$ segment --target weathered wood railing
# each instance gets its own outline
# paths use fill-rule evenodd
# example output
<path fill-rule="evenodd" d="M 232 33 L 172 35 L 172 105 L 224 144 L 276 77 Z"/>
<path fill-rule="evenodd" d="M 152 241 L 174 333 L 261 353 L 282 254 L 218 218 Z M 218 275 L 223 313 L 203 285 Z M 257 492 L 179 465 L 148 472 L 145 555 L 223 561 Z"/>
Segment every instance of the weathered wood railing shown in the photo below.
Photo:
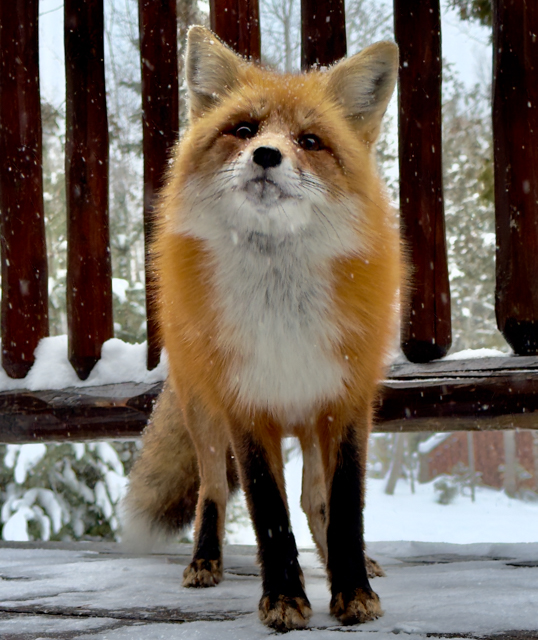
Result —
<path fill-rule="evenodd" d="M 414 276 L 409 313 L 402 321 L 401 347 L 411 363 L 392 367 L 378 412 L 379 430 L 510 428 L 518 425 L 537 428 L 532 414 L 538 409 L 538 151 L 538 3 L 494 0 L 493 49 L 494 53 L 493 104 L 497 254 L 496 314 L 499 328 L 514 351 L 514 357 L 468 362 L 432 362 L 446 354 L 451 344 L 450 309 L 443 203 L 441 137 L 441 37 L 439 0 L 395 0 L 395 35 L 400 48 L 399 124 L 402 233 L 413 264 Z M 0 0 L 0 193 L 2 264 L 2 363 L 9 376 L 23 379 L 33 362 L 33 352 L 40 339 L 48 335 L 46 250 L 44 229 L 38 55 L 38 0 Z M 104 64 L 102 0 L 64 0 L 67 102 L 66 172 L 68 217 L 68 296 L 69 358 L 80 379 L 86 378 L 99 358 L 103 342 L 113 335 L 108 213 L 108 140 Z M 64 438 L 127 437 L 139 434 L 161 385 L 127 385 L 79 390 L 0 393 L 0 440 L 7 442 Z M 178 134 L 178 77 L 175 0 L 139 0 L 143 124 L 145 241 L 152 239 L 152 200 L 160 185 L 170 149 Z M 329 64 L 346 54 L 345 15 L 343 0 L 302 0 L 302 68 Z M 210 0 L 211 28 L 242 55 L 260 59 L 258 0 Z M 160 358 L 154 310 L 151 300 L 152 271 L 147 262 L 148 366 L 153 369 Z"/>

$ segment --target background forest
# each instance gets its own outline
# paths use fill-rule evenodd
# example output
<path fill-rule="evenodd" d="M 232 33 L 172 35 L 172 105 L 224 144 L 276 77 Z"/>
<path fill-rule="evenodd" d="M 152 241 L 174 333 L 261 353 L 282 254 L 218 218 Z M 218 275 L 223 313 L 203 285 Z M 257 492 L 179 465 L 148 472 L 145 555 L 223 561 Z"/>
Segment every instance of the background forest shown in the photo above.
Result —
<path fill-rule="evenodd" d="M 453 351 L 478 347 L 507 348 L 496 327 L 494 312 L 494 252 L 493 181 L 489 79 L 486 71 L 473 88 L 461 81 L 450 65 L 444 64 L 443 93 L 443 155 L 446 223 L 452 300 Z M 91 444 L 66 444 L 0 445 L 0 497 L 4 539 L 43 539 L 116 538 L 118 530 L 117 507 L 138 443 L 95 443 Z M 127 342 L 145 341 L 144 255 L 142 209 L 142 140 L 137 0 L 111 0 L 105 4 L 107 102 L 110 134 L 110 221 L 113 274 L 115 336 Z M 51 335 L 67 334 L 65 293 L 66 263 L 66 217 L 64 172 L 65 106 L 61 101 L 44 99 L 42 106 L 43 130 L 43 165 L 49 270 L 50 320 Z M 298 70 L 300 54 L 300 0 L 261 0 L 262 49 L 265 62 L 287 71 Z M 376 40 L 393 38 L 392 4 L 365 0 L 346 1 L 348 53 L 352 54 Z M 392 435 L 377 435 L 371 450 L 371 472 L 378 477 L 388 475 L 395 459 L 399 460 L 396 476 L 406 475 L 413 480 L 417 473 L 419 443 L 432 435 L 421 433 L 396 441 Z M 396 206 L 398 199 L 396 104 L 394 100 L 386 117 L 385 129 L 378 146 L 379 163 Z M 180 50 L 180 74 L 186 30 L 191 23 L 208 24 L 208 3 L 191 0 L 178 0 L 178 39 Z M 492 24 L 489 0 L 451 0 L 462 20 L 476 20 L 486 26 Z M 230 523 L 245 520 L 245 512 L 239 501 L 231 507 Z M 185 87 L 180 87 L 180 134 L 185 125 Z M 458 477 L 462 488 L 470 482 L 461 468 Z"/>

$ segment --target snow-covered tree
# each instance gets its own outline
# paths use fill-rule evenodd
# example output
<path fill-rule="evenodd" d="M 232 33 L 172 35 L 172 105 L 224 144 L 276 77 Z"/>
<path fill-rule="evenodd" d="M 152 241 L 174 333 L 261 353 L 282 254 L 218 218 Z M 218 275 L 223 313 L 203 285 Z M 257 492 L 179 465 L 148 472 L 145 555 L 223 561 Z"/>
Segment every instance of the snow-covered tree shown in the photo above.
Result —
<path fill-rule="evenodd" d="M 2 502 L 1 518 L 2 540 L 62 540 L 98 538 L 115 539 L 119 524 L 117 508 L 127 482 L 126 477 L 133 451 L 138 447 L 135 443 L 114 445 L 104 442 L 85 443 L 0 445 L 0 482 Z"/>

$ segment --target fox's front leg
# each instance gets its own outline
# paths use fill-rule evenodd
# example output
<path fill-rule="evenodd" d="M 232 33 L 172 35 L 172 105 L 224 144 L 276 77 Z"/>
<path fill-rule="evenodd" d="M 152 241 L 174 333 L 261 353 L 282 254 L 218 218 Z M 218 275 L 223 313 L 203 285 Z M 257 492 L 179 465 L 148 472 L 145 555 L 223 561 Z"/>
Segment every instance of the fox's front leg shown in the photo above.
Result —
<path fill-rule="evenodd" d="M 360 418 L 352 423 L 338 426 L 327 417 L 320 422 L 318 428 L 327 482 L 328 509 L 327 540 L 327 564 L 332 596 L 330 606 L 331 613 L 344 624 L 354 624 L 374 620 L 383 614 L 377 594 L 372 590 L 368 579 L 366 558 L 364 553 L 363 522 L 364 491 L 368 428 L 368 416 L 365 411 L 364 421 Z"/>
<path fill-rule="evenodd" d="M 200 482 L 194 529 L 196 534 L 192 561 L 184 571 L 183 587 L 213 587 L 222 580 L 222 544 L 224 533 L 225 513 L 228 494 L 227 463 L 227 452 L 230 445 L 229 438 L 224 424 L 208 416 L 195 402 L 190 402 L 185 412 L 187 425 L 197 452 Z"/>
<path fill-rule="evenodd" d="M 233 430 L 234 448 L 240 464 L 240 473 L 258 543 L 258 552 L 262 575 L 263 593 L 259 605 L 259 616 L 263 623 L 280 631 L 304 628 L 311 614 L 310 604 L 305 594 L 303 575 L 298 562 L 298 553 L 294 536 L 291 529 L 285 492 L 280 434 L 275 426 L 264 425 L 255 431 L 238 427 Z"/>

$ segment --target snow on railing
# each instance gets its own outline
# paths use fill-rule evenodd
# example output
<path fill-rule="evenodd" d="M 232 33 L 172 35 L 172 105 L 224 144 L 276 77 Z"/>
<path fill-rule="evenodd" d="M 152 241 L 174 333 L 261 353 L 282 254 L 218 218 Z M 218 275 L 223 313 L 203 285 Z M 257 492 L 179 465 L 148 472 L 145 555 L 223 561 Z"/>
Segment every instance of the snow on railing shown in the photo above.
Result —
<path fill-rule="evenodd" d="M 65 334 L 42 339 L 35 351 L 35 360 L 25 379 L 12 379 L 0 366 L 0 391 L 13 391 L 19 389 L 34 391 L 74 388 L 79 388 L 126 383 L 142 383 L 151 384 L 164 381 L 167 374 L 167 363 L 166 352 L 161 356 L 158 366 L 148 371 L 146 362 L 147 343 L 130 344 L 116 338 L 112 338 L 103 343 L 101 357 L 86 379 L 80 380 L 70 363 L 68 357 L 68 338 Z"/>

